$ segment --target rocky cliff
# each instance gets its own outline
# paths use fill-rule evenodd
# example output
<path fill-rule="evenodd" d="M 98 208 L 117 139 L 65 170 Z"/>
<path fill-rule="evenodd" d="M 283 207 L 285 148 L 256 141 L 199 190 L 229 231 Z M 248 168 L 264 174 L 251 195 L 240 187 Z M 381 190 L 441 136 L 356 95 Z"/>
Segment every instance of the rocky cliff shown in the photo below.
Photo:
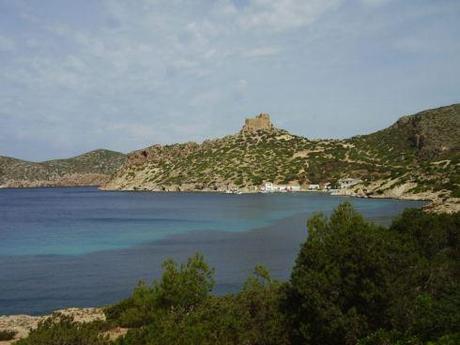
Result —
<path fill-rule="evenodd" d="M 13 158 L 0 156 L 0 188 L 15 187 L 41 187 L 64 186 L 86 186 L 93 185 L 98 186 L 108 181 L 111 175 L 123 165 L 126 159 L 126 155 L 117 152 L 106 150 L 95 150 L 72 158 L 66 159 L 52 160 L 38 163 L 20 160 Z"/>
<path fill-rule="evenodd" d="M 362 183 L 347 192 L 355 195 L 373 197 L 385 197 L 389 196 L 449 200 L 456 204 L 460 196 L 459 175 L 460 158 L 459 153 L 459 133 L 460 105 L 457 104 L 404 117 L 388 128 L 375 133 L 343 140 L 311 140 L 274 127 L 268 114 L 261 114 L 254 118 L 246 120 L 241 132 L 218 139 L 205 141 L 201 144 L 189 143 L 170 145 L 155 145 L 129 154 L 127 161 L 102 188 L 108 190 L 194 191 L 224 191 L 229 190 L 256 191 L 264 181 L 282 184 L 297 184 L 305 187 L 312 183 L 317 184 L 330 182 L 333 186 L 341 178 L 350 177 L 362 179 Z"/>

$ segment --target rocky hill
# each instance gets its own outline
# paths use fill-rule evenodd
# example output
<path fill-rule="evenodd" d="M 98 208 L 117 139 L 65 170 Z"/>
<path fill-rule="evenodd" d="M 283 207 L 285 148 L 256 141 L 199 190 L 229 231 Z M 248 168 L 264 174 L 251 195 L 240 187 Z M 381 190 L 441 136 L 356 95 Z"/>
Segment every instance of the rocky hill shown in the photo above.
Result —
<path fill-rule="evenodd" d="M 372 157 L 379 157 L 382 164 L 389 168 L 383 179 L 375 180 L 366 179 L 363 187 L 360 192 L 376 197 L 397 197 L 435 200 L 435 205 L 440 205 L 444 208 L 452 204 L 455 210 L 460 210 L 459 202 L 460 194 L 460 104 L 453 105 L 425 111 L 412 115 L 403 117 L 390 127 L 372 134 L 349 139 L 356 147 L 365 148 Z"/>
<path fill-rule="evenodd" d="M 107 150 L 96 150 L 71 158 L 46 161 L 38 163 L 20 160 L 8 157 L 0 156 L 0 188 L 13 187 L 37 187 L 60 186 L 77 186 L 100 185 L 108 181 L 111 175 L 116 171 L 125 163 L 126 155 L 121 153 Z"/>
<path fill-rule="evenodd" d="M 454 154 L 458 154 L 460 149 L 460 104 L 453 105 L 424 111 L 414 115 L 401 117 L 397 122 L 390 127 L 372 134 L 355 138 L 363 140 L 365 144 L 377 150 L 376 153 L 384 157 L 389 161 L 402 160 L 407 160 L 430 161 L 438 159 L 449 159 Z"/>
<path fill-rule="evenodd" d="M 403 117 L 387 129 L 374 133 L 343 140 L 311 140 L 274 127 L 266 113 L 251 119 L 247 119 L 241 131 L 236 134 L 198 144 L 193 142 L 171 145 L 156 145 L 130 153 L 127 162 L 102 188 L 108 190 L 195 191 L 224 191 L 228 190 L 257 191 L 263 182 L 300 185 L 305 188 L 310 184 L 330 183 L 334 185 L 339 179 L 350 177 L 364 181 L 349 190 L 340 191 L 346 194 L 374 197 L 418 198 L 444 200 L 460 197 L 459 178 L 459 137 L 460 105 L 456 105 L 425 111 L 415 115 Z"/>

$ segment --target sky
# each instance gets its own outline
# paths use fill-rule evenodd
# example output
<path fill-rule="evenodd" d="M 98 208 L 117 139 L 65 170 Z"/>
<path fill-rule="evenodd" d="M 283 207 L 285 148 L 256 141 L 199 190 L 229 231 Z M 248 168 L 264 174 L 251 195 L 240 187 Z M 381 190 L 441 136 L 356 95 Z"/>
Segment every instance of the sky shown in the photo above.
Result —
<path fill-rule="evenodd" d="M 0 154 L 35 161 L 71 156 L 99 148 L 128 152 L 145 146 L 216 138 L 239 131 L 245 118 L 264 112 L 269 113 L 276 126 L 310 138 L 344 138 L 385 128 L 401 116 L 426 109 L 460 102 L 460 0 L 95 0 L 0 0 Z"/>

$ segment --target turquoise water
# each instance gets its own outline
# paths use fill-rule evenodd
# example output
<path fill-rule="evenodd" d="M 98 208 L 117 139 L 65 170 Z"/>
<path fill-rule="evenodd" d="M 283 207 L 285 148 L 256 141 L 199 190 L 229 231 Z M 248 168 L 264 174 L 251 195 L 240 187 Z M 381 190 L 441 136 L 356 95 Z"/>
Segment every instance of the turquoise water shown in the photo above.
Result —
<path fill-rule="evenodd" d="M 127 295 L 138 279 L 150 280 L 159 276 L 161 261 L 168 256 L 181 260 L 197 251 L 202 251 L 217 271 L 217 293 L 236 290 L 256 263 L 266 263 L 277 278 L 287 278 L 299 246 L 306 237 L 305 219 L 314 212 L 331 212 L 340 202 L 349 201 L 370 220 L 385 224 L 407 207 L 421 207 L 421 202 L 358 199 L 333 196 L 321 193 L 244 194 L 240 195 L 205 193 L 153 193 L 101 192 L 94 188 L 53 188 L 47 189 L 0 189 L 0 313 L 40 313 L 67 306 L 86 306 L 110 303 Z"/>

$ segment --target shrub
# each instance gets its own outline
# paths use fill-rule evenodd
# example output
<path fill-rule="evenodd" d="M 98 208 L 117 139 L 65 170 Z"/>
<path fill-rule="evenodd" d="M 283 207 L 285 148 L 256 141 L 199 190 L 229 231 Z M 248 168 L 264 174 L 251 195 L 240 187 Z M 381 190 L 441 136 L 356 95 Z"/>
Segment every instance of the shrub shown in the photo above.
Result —
<path fill-rule="evenodd" d="M 163 264 L 164 271 L 161 280 L 153 283 L 151 287 L 141 281 L 134 290 L 133 295 L 129 298 L 115 305 L 106 308 L 105 312 L 107 319 L 115 322 L 124 327 L 139 327 L 151 323 L 157 315 L 174 308 L 179 308 L 186 312 L 192 309 L 204 301 L 212 290 L 214 285 L 213 271 L 205 262 L 202 254 L 197 254 L 189 259 L 186 264 L 178 265 L 174 260 L 166 260 Z"/>
<path fill-rule="evenodd" d="M 32 330 L 27 338 L 22 339 L 15 343 L 17 345 L 99 345 L 107 345 L 111 344 L 107 336 L 100 335 L 101 331 L 98 324 L 87 324 L 75 322 L 72 317 L 57 314 L 41 322 L 36 329 Z"/>
<path fill-rule="evenodd" d="M 361 339 L 363 344 L 416 344 L 437 339 L 446 334 L 454 334 L 459 331 L 460 317 L 460 287 L 458 283 L 458 260 L 459 230 L 458 215 L 450 216 L 429 215 L 418 211 L 407 211 L 387 229 L 368 223 L 348 204 L 342 204 L 334 212 L 329 219 L 321 215 L 314 216 L 308 223 L 309 237 L 299 253 L 286 293 L 284 309 L 290 320 L 290 337 L 293 344 L 355 344 Z"/>
<path fill-rule="evenodd" d="M 0 330 L 0 341 L 8 341 L 14 339 L 15 335 L 16 337 L 17 332 L 13 330 Z"/>
<path fill-rule="evenodd" d="M 272 280 L 265 269 L 257 267 L 253 276 L 248 279 L 241 292 L 235 295 L 217 296 L 209 296 L 201 303 L 188 311 L 179 306 L 160 313 L 148 326 L 128 331 L 127 335 L 118 341 L 118 345 L 194 344 L 207 345 L 230 344 L 253 344 L 280 345 L 287 344 L 287 331 L 279 307 L 280 284 Z"/>

